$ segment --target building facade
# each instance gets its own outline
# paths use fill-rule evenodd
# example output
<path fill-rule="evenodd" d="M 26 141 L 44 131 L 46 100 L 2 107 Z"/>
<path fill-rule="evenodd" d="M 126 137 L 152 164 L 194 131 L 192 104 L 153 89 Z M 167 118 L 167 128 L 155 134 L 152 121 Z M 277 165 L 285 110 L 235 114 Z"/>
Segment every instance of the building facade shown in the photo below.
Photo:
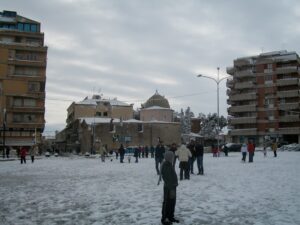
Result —
<path fill-rule="evenodd" d="M 259 55 L 250 57 L 238 58 L 234 61 L 233 67 L 227 68 L 227 73 L 233 76 L 227 82 L 228 104 L 231 106 L 228 108 L 229 120 L 229 134 L 232 138 L 232 142 L 242 142 L 248 139 L 253 139 L 256 143 L 260 144 L 264 143 L 265 139 L 274 139 L 287 141 L 291 143 L 300 143 L 300 95 L 299 91 L 300 83 L 300 60 L 298 54 L 294 52 L 282 51 L 263 53 Z"/>
<path fill-rule="evenodd" d="M 47 48 L 44 44 L 44 35 L 41 31 L 41 27 L 40 23 L 19 15 L 15 12 L 9 11 L 4 11 L 0 13 L 0 107 L 1 139 L 2 145 L 11 146 L 29 146 L 40 140 L 45 124 L 45 94 L 46 72 Z"/>
<path fill-rule="evenodd" d="M 87 97 L 81 101 L 76 103 L 74 102 L 68 107 L 67 112 L 68 113 L 67 118 L 67 124 L 70 124 L 76 120 L 83 117 L 93 117 L 112 118 L 116 118 L 126 120 L 133 118 L 133 104 L 128 104 L 124 102 L 120 101 L 116 99 L 105 99 L 98 95 L 93 95 L 91 99 Z"/>

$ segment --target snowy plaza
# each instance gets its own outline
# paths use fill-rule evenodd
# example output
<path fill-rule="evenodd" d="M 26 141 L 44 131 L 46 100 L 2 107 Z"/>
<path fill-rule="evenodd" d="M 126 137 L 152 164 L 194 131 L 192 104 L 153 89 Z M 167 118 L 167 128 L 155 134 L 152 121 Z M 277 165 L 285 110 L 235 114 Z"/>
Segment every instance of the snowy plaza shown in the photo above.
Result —
<path fill-rule="evenodd" d="M 155 170 L 154 158 L 141 158 L 137 164 L 132 158 L 130 165 L 127 160 L 122 164 L 116 160 L 103 162 L 98 158 L 88 158 L 73 156 L 75 157 L 41 158 L 33 164 L 28 160 L 26 165 L 21 165 L 19 161 L 0 162 L 0 193 L 1 197 L 0 212 L 0 224 L 4 225 L 45 224 L 113 224 L 134 224 L 141 225 L 160 224 L 161 211 L 163 192 L 163 183 L 157 185 L 158 177 Z M 281 225 L 300 224 L 300 152 L 279 152 L 278 158 L 274 158 L 270 151 L 265 159 L 262 152 L 255 152 L 254 163 L 242 163 L 240 153 L 230 153 L 228 157 L 213 158 L 211 154 L 204 154 L 204 176 L 198 175 L 192 175 L 190 180 L 179 181 L 177 192 L 177 202 L 174 216 L 180 220 L 180 224 L 194 224 L 223 225 L 234 224 Z M 178 161 L 176 165 L 177 174 L 179 174 Z M 194 164 L 195 173 L 199 172 Z"/>

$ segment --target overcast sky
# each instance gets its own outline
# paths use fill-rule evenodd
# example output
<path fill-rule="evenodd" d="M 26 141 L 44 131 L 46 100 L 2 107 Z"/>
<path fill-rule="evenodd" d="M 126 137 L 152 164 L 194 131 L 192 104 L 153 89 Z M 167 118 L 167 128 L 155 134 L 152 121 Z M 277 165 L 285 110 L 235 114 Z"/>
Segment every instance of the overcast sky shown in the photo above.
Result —
<path fill-rule="evenodd" d="M 220 67 L 220 77 L 227 76 L 226 67 L 231 66 L 236 58 L 285 49 L 289 51 L 300 52 L 300 0 L 294 0 L 225 0 L 100 0 L 1 0 L 2 10 L 12 10 L 21 15 L 40 22 L 42 31 L 45 35 L 45 43 L 48 47 L 47 81 L 46 88 L 46 132 L 64 128 L 67 114 L 66 108 L 74 101 L 79 101 L 86 97 L 100 92 L 106 97 L 115 97 L 128 103 L 134 103 L 134 108 L 137 108 L 157 91 L 168 99 L 172 108 L 177 111 L 189 106 L 196 115 L 201 112 L 206 114 L 217 111 L 216 91 L 217 85 L 211 80 L 203 78 L 195 78 L 200 73 L 217 78 L 217 67 Z M 226 89 L 226 80 L 220 84 L 220 114 L 227 116 Z"/>

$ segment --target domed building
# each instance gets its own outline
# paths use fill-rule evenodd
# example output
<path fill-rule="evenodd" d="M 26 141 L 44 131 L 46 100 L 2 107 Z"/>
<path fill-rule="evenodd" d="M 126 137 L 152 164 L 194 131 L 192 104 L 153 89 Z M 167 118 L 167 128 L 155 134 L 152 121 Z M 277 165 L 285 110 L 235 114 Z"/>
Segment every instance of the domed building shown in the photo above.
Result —
<path fill-rule="evenodd" d="M 173 111 L 170 107 L 168 100 L 164 97 L 159 94 L 157 90 L 154 95 L 149 98 L 143 105 L 142 103 L 142 107 L 140 111 L 140 120 L 145 121 L 156 121 L 173 122 Z"/>

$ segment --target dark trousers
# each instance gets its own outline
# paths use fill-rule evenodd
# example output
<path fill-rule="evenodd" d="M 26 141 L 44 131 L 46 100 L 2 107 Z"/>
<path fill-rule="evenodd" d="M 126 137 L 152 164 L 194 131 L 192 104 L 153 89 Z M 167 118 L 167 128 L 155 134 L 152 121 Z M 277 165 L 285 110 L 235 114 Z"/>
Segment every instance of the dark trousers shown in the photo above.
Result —
<path fill-rule="evenodd" d="M 26 163 L 26 157 L 22 157 L 21 155 L 21 164 L 23 164 L 23 161 L 25 165 Z"/>
<path fill-rule="evenodd" d="M 253 162 L 253 159 L 254 153 L 249 152 L 249 162 Z"/>
<path fill-rule="evenodd" d="M 120 154 L 120 163 L 123 163 L 124 157 L 124 155 L 122 154 Z"/>
<path fill-rule="evenodd" d="M 34 162 L 35 157 L 33 156 L 31 156 L 31 160 L 33 164 Z"/>
<path fill-rule="evenodd" d="M 277 157 L 277 151 L 274 151 L 274 157 Z"/>
<path fill-rule="evenodd" d="M 155 158 L 155 166 L 158 176 L 160 173 L 159 166 L 160 166 L 163 160 L 162 158 Z"/>
<path fill-rule="evenodd" d="M 189 160 L 189 166 L 190 168 L 189 169 L 192 174 L 193 174 L 193 167 L 195 159 L 195 157 L 190 157 Z"/>
<path fill-rule="evenodd" d="M 197 156 L 197 162 L 198 170 L 198 174 L 202 174 L 203 175 L 204 174 L 203 161 L 203 156 Z"/>
<path fill-rule="evenodd" d="M 189 163 L 187 162 L 180 162 L 179 166 L 180 168 L 180 180 L 184 179 L 183 178 L 183 171 L 184 173 L 184 177 L 185 179 L 189 179 L 190 178 L 189 171 Z"/>
<path fill-rule="evenodd" d="M 247 153 L 246 152 L 242 152 L 242 161 L 246 162 L 244 161 L 246 161 L 246 157 Z"/>
<path fill-rule="evenodd" d="M 164 187 L 164 198 L 162 206 L 162 221 L 168 218 L 170 220 L 174 219 L 174 214 L 176 202 L 176 187 L 170 189 L 166 187 Z"/>

